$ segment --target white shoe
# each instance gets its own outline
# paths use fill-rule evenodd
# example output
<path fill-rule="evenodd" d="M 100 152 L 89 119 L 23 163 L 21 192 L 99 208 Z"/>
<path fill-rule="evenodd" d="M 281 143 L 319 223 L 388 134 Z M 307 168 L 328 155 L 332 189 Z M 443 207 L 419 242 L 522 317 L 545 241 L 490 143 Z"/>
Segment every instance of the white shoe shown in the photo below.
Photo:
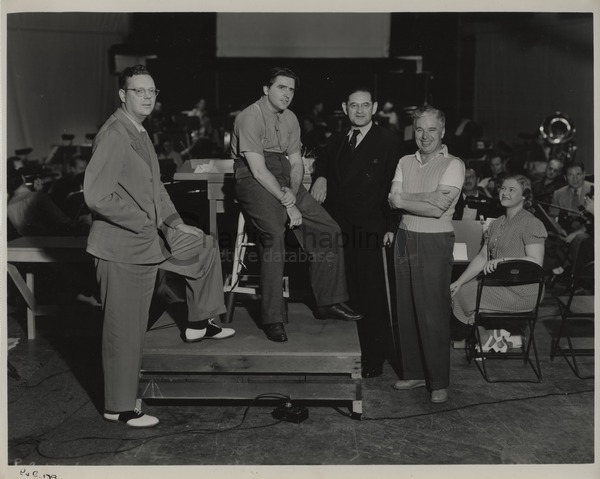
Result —
<path fill-rule="evenodd" d="M 128 426 L 136 428 L 144 428 L 156 426 L 159 422 L 158 418 L 145 414 L 139 409 L 133 409 L 135 410 L 118 413 L 109 413 L 105 412 L 103 415 L 104 419 L 111 422 L 117 422 L 119 421 L 124 423 Z"/>
<path fill-rule="evenodd" d="M 520 335 L 511 335 L 507 338 L 505 338 L 505 340 L 510 348 L 517 349 L 521 349 L 523 346 L 523 337 Z"/>
<path fill-rule="evenodd" d="M 523 344 L 523 339 L 522 335 L 513 335 L 506 330 L 502 329 L 499 331 L 499 335 L 506 344 L 507 344 L 508 348 L 513 348 L 518 349 L 522 348 Z"/>
<path fill-rule="evenodd" d="M 223 328 L 215 324 L 212 319 L 209 319 L 207 328 L 197 329 L 186 328 L 183 338 L 184 342 L 191 343 L 198 342 L 204 339 L 225 339 L 235 335 L 235 330 L 231 328 Z"/>

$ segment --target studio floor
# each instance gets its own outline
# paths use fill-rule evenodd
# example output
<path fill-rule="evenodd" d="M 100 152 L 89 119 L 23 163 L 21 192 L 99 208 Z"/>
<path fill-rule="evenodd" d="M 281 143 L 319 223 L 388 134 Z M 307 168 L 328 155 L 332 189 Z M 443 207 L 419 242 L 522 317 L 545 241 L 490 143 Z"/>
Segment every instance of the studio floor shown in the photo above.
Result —
<path fill-rule="evenodd" d="M 536 334 L 543 374 L 541 383 L 486 383 L 473 363 L 467 363 L 463 350 L 451 349 L 451 385 L 449 402 L 432 405 L 424 388 L 399 393 L 391 387 L 398 376 L 387 362 L 382 377 L 362 380 L 363 420 L 350 419 L 348 403 L 308 402 L 309 418 L 300 424 L 277 421 L 270 415 L 276 405 L 273 401 L 146 401 L 143 409 L 162 420 L 156 428 L 136 430 L 102 420 L 102 382 L 100 352 L 101 315 L 92 308 L 72 312 L 66 305 L 62 316 L 39 318 L 36 340 L 26 340 L 24 304 L 17 300 L 8 306 L 7 336 L 9 340 L 7 389 L 8 411 L 8 464 L 96 465 L 249 465 L 330 465 L 347 466 L 376 465 L 576 465 L 583 468 L 581 475 L 562 477 L 584 477 L 595 468 L 594 379 L 579 380 L 561 357 L 550 362 L 551 331 L 556 328 L 558 315 L 554 291 L 547 292 L 543 302 Z M 515 368 L 527 376 L 532 371 L 514 361 L 495 361 L 489 366 L 502 373 Z M 237 307 L 234 324 L 252 320 L 243 307 Z M 584 358 L 588 368 L 593 368 L 593 358 Z M 478 477 L 488 477 L 483 471 Z"/>

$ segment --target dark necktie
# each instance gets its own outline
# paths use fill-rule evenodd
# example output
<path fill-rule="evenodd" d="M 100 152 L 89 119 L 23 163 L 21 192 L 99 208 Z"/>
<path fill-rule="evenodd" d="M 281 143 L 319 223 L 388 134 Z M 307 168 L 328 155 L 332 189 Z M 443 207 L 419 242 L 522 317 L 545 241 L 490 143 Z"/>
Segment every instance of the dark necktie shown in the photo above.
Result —
<path fill-rule="evenodd" d="M 570 204 L 571 209 L 576 210 L 578 209 L 580 204 L 579 199 L 579 197 L 577 189 L 572 189 L 572 191 L 571 206 Z"/>
<path fill-rule="evenodd" d="M 357 137 L 360 132 L 360 130 L 359 129 L 355 129 L 352 131 L 352 135 L 350 139 L 349 144 L 351 152 L 354 152 L 356 148 L 357 141 Z"/>

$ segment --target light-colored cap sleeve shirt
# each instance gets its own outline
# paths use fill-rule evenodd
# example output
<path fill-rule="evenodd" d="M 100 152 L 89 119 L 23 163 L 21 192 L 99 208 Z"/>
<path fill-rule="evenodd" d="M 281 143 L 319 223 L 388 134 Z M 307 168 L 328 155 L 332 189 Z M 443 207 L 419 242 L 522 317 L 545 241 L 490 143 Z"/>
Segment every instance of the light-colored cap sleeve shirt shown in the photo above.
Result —
<path fill-rule="evenodd" d="M 489 229 L 485 241 L 491 258 L 494 259 L 505 257 L 520 258 L 527 256 L 525 247 L 530 244 L 543 244 L 548 235 L 545 227 L 542 222 L 526 209 L 522 209 L 510 220 L 504 215 L 490 223 Z"/>
<path fill-rule="evenodd" d="M 441 185 L 454 187 L 461 191 L 465 176 L 465 166 L 462 160 L 448 153 L 447 148 L 444 144 L 437 155 L 426 163 L 422 164 L 420 152 L 402 157 L 398 163 L 393 181 L 401 183 L 400 192 L 413 193 L 433 192 Z M 430 233 L 448 232 L 453 231 L 452 218 L 459 195 L 457 195 L 451 206 L 443 214 L 440 218 L 420 216 L 407 213 L 403 213 L 400 228 L 415 232 Z"/>
<path fill-rule="evenodd" d="M 231 142 L 232 158 L 243 158 L 244 152 L 253 152 L 264 156 L 266 152 L 282 153 L 288 156 L 295 153 L 300 152 L 301 148 L 299 123 L 295 114 L 288 109 L 280 113 L 273 113 L 267 106 L 267 96 L 263 97 L 242 111 L 235 119 Z"/>

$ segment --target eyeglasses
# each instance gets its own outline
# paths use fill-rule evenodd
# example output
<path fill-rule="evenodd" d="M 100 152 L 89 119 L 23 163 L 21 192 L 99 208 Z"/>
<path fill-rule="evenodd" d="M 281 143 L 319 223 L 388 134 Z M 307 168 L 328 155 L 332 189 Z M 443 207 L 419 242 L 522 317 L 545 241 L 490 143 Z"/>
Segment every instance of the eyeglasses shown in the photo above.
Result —
<path fill-rule="evenodd" d="M 348 108 L 352 110 L 357 110 L 360 108 L 366 110 L 372 107 L 372 104 L 367 102 L 360 104 L 356 103 L 352 103 L 348 104 Z"/>
<path fill-rule="evenodd" d="M 144 88 L 126 88 L 123 90 L 130 91 L 134 91 L 137 96 L 141 98 L 141 97 L 145 97 L 147 95 L 151 97 L 157 97 L 160 91 L 159 89 L 151 89 L 147 90 Z"/>

